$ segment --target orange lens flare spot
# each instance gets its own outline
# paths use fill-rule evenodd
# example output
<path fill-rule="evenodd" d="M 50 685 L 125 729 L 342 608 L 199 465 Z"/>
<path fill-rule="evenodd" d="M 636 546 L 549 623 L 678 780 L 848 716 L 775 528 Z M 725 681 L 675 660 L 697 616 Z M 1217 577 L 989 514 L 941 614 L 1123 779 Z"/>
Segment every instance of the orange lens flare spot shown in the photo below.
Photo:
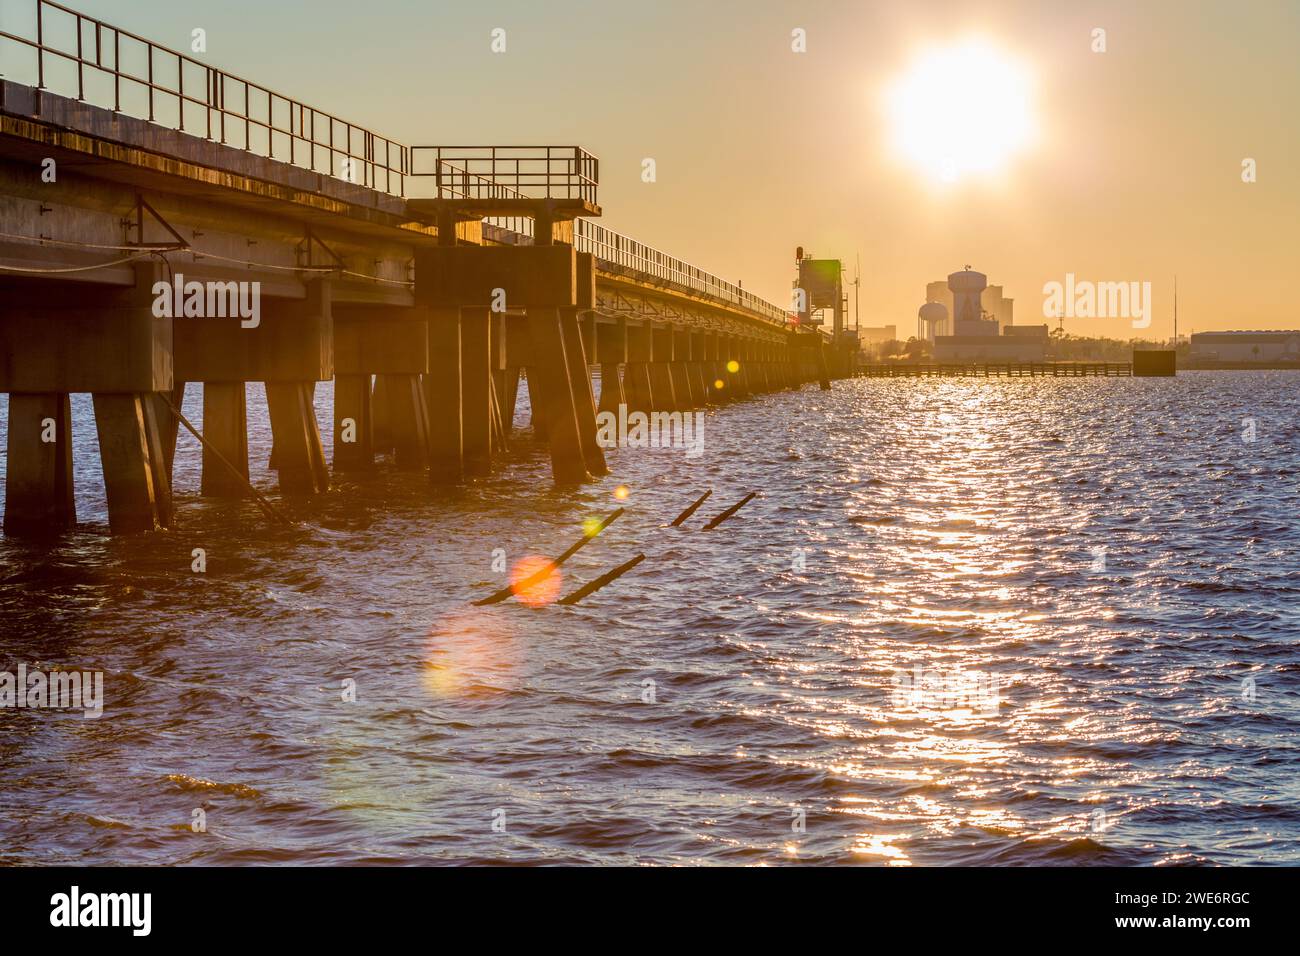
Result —
<path fill-rule="evenodd" d="M 625 485 L 620 485 L 614 489 L 613 495 L 618 501 L 626 500 L 630 494 L 630 489 Z"/>
<path fill-rule="evenodd" d="M 729 360 L 726 366 L 728 372 L 734 374 L 738 372 L 740 368 L 739 362 L 735 360 Z"/>
<path fill-rule="evenodd" d="M 553 602 L 559 595 L 562 585 L 562 573 L 556 568 L 543 577 L 536 577 L 551 567 L 551 560 L 541 556 L 529 556 L 520 560 L 512 567 L 510 575 L 510 586 L 517 599 L 530 606 L 542 606 Z"/>
<path fill-rule="evenodd" d="M 719 390 L 723 389 L 725 382 L 721 379 L 717 379 L 714 383 L 714 387 Z"/>

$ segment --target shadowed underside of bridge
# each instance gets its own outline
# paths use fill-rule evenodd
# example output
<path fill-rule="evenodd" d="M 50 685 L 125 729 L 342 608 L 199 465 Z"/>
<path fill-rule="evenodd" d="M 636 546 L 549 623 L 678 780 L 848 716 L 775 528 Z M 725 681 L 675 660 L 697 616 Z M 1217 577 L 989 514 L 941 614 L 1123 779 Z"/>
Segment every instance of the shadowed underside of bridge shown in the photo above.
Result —
<path fill-rule="evenodd" d="M 77 94 L 101 72 L 146 87 L 149 105 L 136 116 L 47 89 L 45 57 L 74 58 L 50 45 L 51 26 L 40 24 L 34 84 L 0 81 L 0 391 L 10 392 L 5 532 L 53 532 L 73 524 L 69 392 L 93 394 L 112 529 L 116 534 L 171 524 L 170 472 L 185 384 L 203 383 L 203 494 L 250 495 L 244 382 L 265 382 L 281 492 L 310 495 L 327 489 L 330 478 L 311 402 L 315 382 L 334 379 L 334 471 L 365 471 L 389 451 L 399 469 L 424 470 L 443 483 L 485 473 L 509 444 L 521 372 L 528 383 L 534 433 L 549 443 L 556 481 L 577 483 L 607 470 L 597 435 L 597 411 L 673 412 L 830 376 L 821 335 L 791 331 L 783 310 L 705 272 L 597 225 L 595 158 L 575 147 L 465 150 L 400 146 L 292 101 L 280 122 L 269 90 L 264 124 L 254 116 L 245 81 L 210 70 L 202 96 L 181 95 L 173 129 L 160 114 L 171 92 L 152 77 L 160 49 L 184 67 L 193 60 L 117 30 L 116 35 L 147 46 L 150 80 L 136 79 L 119 51 L 110 69 L 92 60 L 84 43 L 88 23 L 99 41 L 110 27 L 40 0 L 37 11 L 73 18 Z M 202 137 L 184 111 L 196 102 L 207 116 Z M 590 366 L 601 366 L 601 408 L 594 404 Z M 246 85 L 243 109 L 227 107 L 234 83 Z M 265 149 L 253 139 L 265 125 Z"/>

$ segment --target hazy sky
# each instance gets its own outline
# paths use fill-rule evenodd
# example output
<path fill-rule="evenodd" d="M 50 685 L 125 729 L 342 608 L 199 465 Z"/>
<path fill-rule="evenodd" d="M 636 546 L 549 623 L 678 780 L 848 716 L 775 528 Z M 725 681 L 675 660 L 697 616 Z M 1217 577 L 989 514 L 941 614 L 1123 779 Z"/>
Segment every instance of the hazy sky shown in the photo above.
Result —
<path fill-rule="evenodd" d="M 1016 299 L 1016 324 L 1042 322 L 1043 284 L 1072 273 L 1082 280 L 1152 282 L 1155 318 L 1147 337 L 1168 335 L 1173 274 L 1179 275 L 1180 329 L 1300 327 L 1289 288 L 1300 253 L 1300 1 L 967 3 L 729 0 L 452 2 L 448 0 L 274 0 L 70 0 L 69 5 L 169 45 L 187 48 L 192 27 L 207 29 L 209 61 L 410 144 L 577 143 L 600 156 L 605 223 L 785 304 L 796 245 L 849 262 L 860 252 L 863 276 L 862 322 L 913 328 L 926 283 L 970 263 Z M 946 183 L 896 158 L 882 96 L 923 45 L 954 43 L 973 34 L 1025 67 L 1031 78 L 1037 141 L 993 175 Z M 1127 320 L 1073 319 L 1067 332 L 1134 335 Z M 507 30 L 507 52 L 490 52 L 492 28 Z M 1242 183 L 1244 158 L 1257 160 L 1257 183 Z M 641 162 L 656 159 L 657 182 L 641 182 Z M 807 53 L 790 50 L 794 28 L 806 30 Z M 1092 52 L 1094 27 L 1106 30 L 1106 53 Z M 983 119 L 981 102 L 966 107 Z"/>

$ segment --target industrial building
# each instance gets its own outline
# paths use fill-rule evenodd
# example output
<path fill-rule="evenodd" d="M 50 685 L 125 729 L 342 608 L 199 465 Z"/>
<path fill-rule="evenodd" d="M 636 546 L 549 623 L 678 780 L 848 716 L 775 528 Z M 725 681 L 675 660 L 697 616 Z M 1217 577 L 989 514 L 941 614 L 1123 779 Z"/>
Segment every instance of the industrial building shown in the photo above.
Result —
<path fill-rule="evenodd" d="M 859 343 L 863 346 L 887 343 L 898 339 L 897 325 L 887 325 L 879 327 L 861 327 L 857 329 Z"/>
<path fill-rule="evenodd" d="M 983 362 L 1006 363 L 1041 362 L 1046 359 L 1049 338 L 1047 325 L 1019 327 L 1013 325 L 1013 299 L 1003 297 L 1001 286 L 988 287 L 987 276 L 967 268 L 949 275 L 946 284 L 946 295 L 941 294 L 940 283 L 928 283 L 927 302 L 917 311 L 923 334 L 933 344 L 933 357 L 936 362 Z"/>
<path fill-rule="evenodd" d="M 1195 333 L 1190 336 L 1189 359 L 1194 362 L 1212 363 L 1217 362 L 1251 364 L 1288 363 L 1300 363 L 1300 331 L 1292 330 L 1272 331 L 1228 331 Z"/>

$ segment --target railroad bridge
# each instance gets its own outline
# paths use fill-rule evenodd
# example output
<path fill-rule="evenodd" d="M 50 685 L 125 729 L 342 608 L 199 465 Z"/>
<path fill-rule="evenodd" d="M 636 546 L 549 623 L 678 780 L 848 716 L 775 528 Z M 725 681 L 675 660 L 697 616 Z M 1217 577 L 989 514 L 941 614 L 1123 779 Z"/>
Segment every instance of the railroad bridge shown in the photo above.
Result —
<path fill-rule="evenodd" d="M 607 471 L 597 437 L 592 365 L 601 368 L 600 408 L 671 412 L 838 376 L 848 363 L 819 330 L 798 327 L 787 311 L 705 271 L 599 225 L 599 160 L 578 146 L 476 147 L 409 146 L 49 0 L 31 0 L 27 14 L 10 15 L 0 40 L 0 390 L 10 393 L 5 533 L 53 533 L 74 523 L 69 393 L 92 393 L 111 528 L 117 534 L 171 524 L 171 466 L 186 385 L 202 383 L 203 495 L 249 495 L 245 382 L 264 382 L 274 443 L 271 464 L 283 494 L 322 493 L 331 479 L 312 402 L 316 382 L 334 380 L 334 471 L 365 471 L 390 450 L 396 465 L 447 483 L 486 472 L 507 446 L 522 376 L 527 384 L 534 430 L 548 442 L 556 481 L 577 483 Z"/>

